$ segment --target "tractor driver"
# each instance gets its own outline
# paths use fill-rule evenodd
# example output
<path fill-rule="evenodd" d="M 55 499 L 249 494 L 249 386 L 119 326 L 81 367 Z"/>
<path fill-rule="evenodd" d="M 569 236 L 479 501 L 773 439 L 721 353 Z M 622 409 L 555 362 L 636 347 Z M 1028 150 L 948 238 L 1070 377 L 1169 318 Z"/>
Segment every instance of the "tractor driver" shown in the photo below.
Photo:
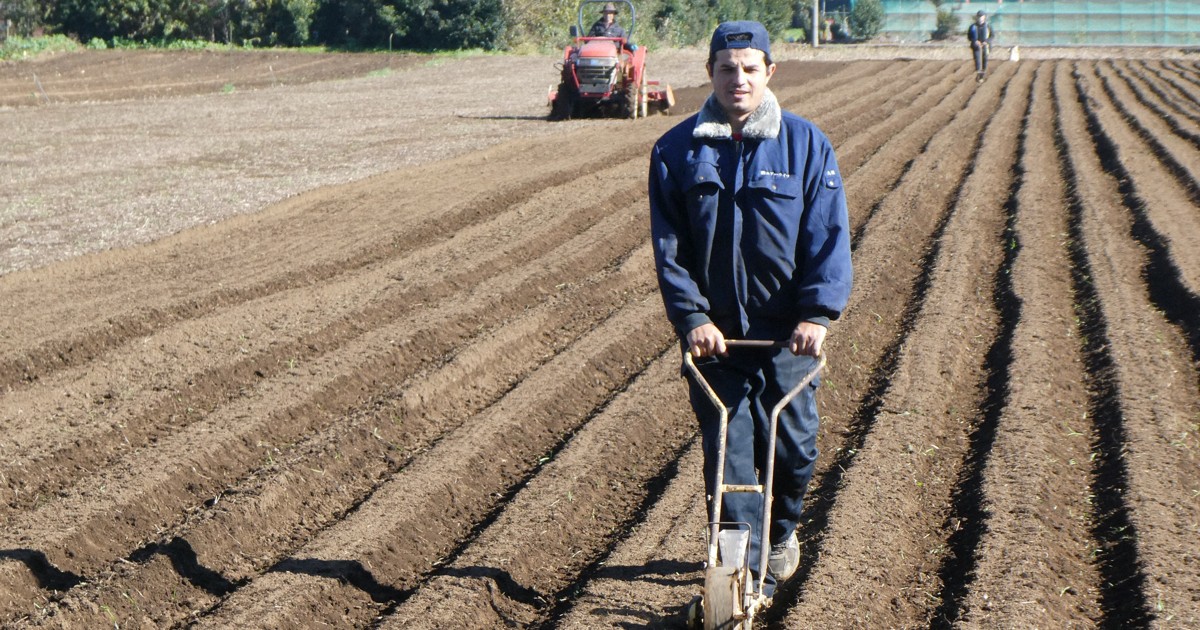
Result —
<path fill-rule="evenodd" d="M 589 31 L 589 37 L 603 37 L 625 39 L 627 36 L 626 32 L 620 25 L 615 22 L 615 17 L 617 13 L 616 7 L 613 3 L 609 2 L 604 5 L 601 12 L 601 16 L 592 26 Z"/>
<path fill-rule="evenodd" d="M 761 485 L 758 470 L 763 470 L 771 409 L 815 366 L 831 322 L 845 309 L 853 282 L 847 202 L 831 142 L 812 122 L 784 110 L 767 86 L 777 66 L 771 60 L 769 34 L 759 22 L 738 21 L 719 24 L 712 35 L 707 68 L 713 91 L 699 112 L 664 134 L 652 149 L 648 184 L 652 241 L 658 282 L 667 316 L 681 343 L 729 411 L 724 483 Z M 818 415 L 815 380 L 780 413 L 776 446 L 770 532 L 761 532 L 763 497 L 752 493 L 726 493 L 722 514 L 709 514 L 715 521 L 752 523 L 749 559 L 761 558 L 761 544 L 770 544 L 763 596 L 772 597 L 776 585 L 794 574 L 801 559 L 796 529 L 817 454 Z M 712 497 L 719 451 L 719 415 L 697 382 L 689 378 L 691 402 L 701 429 L 706 489 Z M 726 338 L 782 340 L 786 347 L 726 349 Z"/>

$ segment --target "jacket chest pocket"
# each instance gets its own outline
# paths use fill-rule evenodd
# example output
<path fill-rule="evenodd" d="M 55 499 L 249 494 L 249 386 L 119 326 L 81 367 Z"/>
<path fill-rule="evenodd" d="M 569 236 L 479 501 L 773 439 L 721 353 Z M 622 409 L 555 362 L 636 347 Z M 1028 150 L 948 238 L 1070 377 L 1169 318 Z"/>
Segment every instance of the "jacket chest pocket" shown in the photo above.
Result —
<path fill-rule="evenodd" d="M 716 165 L 710 162 L 690 162 L 686 170 L 683 185 L 688 211 L 694 219 L 708 217 L 716 214 L 720 192 L 725 188 Z"/>
<path fill-rule="evenodd" d="M 746 185 L 747 189 L 757 195 L 770 198 L 795 199 L 802 196 L 802 182 L 799 177 L 783 175 L 760 175 L 749 180 Z"/>

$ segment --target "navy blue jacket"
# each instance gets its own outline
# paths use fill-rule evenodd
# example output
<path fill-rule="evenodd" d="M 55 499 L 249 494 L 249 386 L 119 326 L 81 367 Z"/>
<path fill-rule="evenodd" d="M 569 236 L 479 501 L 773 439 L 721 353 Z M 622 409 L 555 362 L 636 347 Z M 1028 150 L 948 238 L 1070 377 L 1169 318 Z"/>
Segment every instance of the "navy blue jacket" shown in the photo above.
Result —
<path fill-rule="evenodd" d="M 990 25 L 986 23 L 982 25 L 973 22 L 968 28 L 967 34 L 968 42 L 973 43 L 977 41 L 985 42 L 990 44 L 993 38 L 993 32 Z"/>
<path fill-rule="evenodd" d="M 682 340 L 695 327 L 712 322 L 729 338 L 788 339 L 798 322 L 811 321 L 827 325 L 845 309 L 852 283 L 848 213 L 840 174 L 830 142 L 813 123 L 780 109 L 774 96 L 768 92 L 761 107 L 746 123 L 741 140 L 735 140 L 713 97 L 702 110 L 663 135 L 653 147 L 649 179 L 652 238 L 659 284 L 668 318 Z"/>

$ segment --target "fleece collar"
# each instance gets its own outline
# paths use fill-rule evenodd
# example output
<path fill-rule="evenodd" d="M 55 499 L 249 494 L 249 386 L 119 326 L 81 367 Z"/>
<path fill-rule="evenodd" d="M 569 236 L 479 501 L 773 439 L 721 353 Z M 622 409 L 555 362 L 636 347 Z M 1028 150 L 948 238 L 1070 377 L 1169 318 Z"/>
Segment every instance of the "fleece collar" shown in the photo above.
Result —
<path fill-rule="evenodd" d="M 781 121 L 781 109 L 777 100 L 771 91 L 767 89 L 759 106 L 748 118 L 742 129 L 742 138 L 771 139 L 778 137 Z M 723 110 L 714 95 L 710 95 L 699 113 L 696 125 L 693 132 L 693 138 L 732 139 L 732 129 Z"/>

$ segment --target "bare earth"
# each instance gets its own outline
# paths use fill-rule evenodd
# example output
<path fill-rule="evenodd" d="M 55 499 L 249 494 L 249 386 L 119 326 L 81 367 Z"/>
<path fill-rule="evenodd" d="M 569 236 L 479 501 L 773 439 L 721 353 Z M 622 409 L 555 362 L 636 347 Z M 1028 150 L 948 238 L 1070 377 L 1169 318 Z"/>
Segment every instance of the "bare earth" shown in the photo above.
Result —
<path fill-rule="evenodd" d="M 706 97 L 703 50 L 651 52 L 651 75 L 674 84 L 680 102 L 670 117 L 546 123 L 546 90 L 556 78 L 552 57 L 86 51 L 0 66 L 0 459 L 0 627 L 679 627 L 682 608 L 702 587 L 704 512 L 697 436 L 653 278 L 644 193 L 649 145 Z M 1200 249 L 1200 58 L 1186 51 L 1090 49 L 998 51 L 988 81 L 976 86 L 962 47 L 783 48 L 772 87 L 787 108 L 815 120 L 835 142 L 851 205 L 857 288 L 830 338 L 820 461 L 803 527 L 803 568 L 779 593 L 762 627 L 1200 628 Z"/>

